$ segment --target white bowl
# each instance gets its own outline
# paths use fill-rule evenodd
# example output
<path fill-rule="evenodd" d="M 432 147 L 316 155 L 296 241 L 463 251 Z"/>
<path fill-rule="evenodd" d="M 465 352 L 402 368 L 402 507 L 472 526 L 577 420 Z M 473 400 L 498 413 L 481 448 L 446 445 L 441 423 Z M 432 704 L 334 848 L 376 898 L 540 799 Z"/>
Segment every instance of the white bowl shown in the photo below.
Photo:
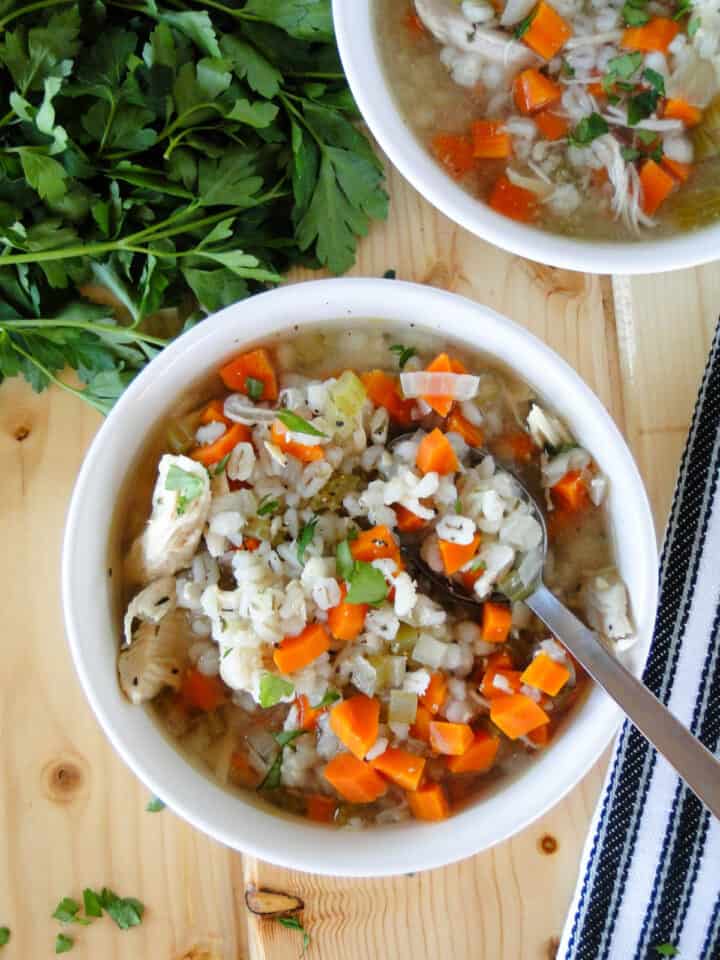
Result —
<path fill-rule="evenodd" d="M 285 818 L 222 790 L 184 760 L 143 709 L 131 706 L 120 692 L 116 674 L 119 629 L 111 608 L 111 582 L 107 574 L 111 518 L 128 467 L 142 447 L 151 418 L 163 417 L 187 385 L 245 346 L 298 324 L 322 323 L 346 327 L 372 317 L 423 327 L 460 340 L 507 363 L 567 419 L 573 431 L 594 455 L 610 480 L 610 510 L 619 568 L 628 586 L 640 638 L 629 661 L 635 673 L 640 670 L 648 650 L 656 606 L 657 560 L 653 523 L 641 479 L 621 435 L 597 398 L 563 360 L 528 332 L 484 306 L 434 288 L 388 280 L 343 279 L 304 283 L 283 288 L 240 302 L 203 321 L 164 350 L 131 384 L 98 432 L 86 456 L 75 487 L 66 526 L 62 566 L 64 614 L 71 650 L 83 688 L 97 717 L 117 751 L 148 788 L 193 825 L 234 848 L 290 868 L 332 875 L 378 876 L 436 867 L 464 858 L 514 834 L 543 813 L 571 789 L 601 754 L 621 721 L 618 708 L 596 688 L 579 707 L 562 736 L 502 790 L 445 822 L 434 824 L 409 823 L 356 833 Z"/>
<path fill-rule="evenodd" d="M 545 264 L 584 272 L 630 274 L 664 272 L 709 262 L 720 256 L 720 224 L 692 232 L 655 240 L 616 242 L 594 242 L 572 239 L 517 222 L 496 213 L 484 203 L 474 199 L 445 173 L 409 128 L 386 79 L 378 48 L 374 23 L 374 0 L 333 0 L 333 19 L 342 62 L 356 102 L 369 128 L 391 161 L 418 192 L 448 217 L 478 236 L 510 252 Z"/>

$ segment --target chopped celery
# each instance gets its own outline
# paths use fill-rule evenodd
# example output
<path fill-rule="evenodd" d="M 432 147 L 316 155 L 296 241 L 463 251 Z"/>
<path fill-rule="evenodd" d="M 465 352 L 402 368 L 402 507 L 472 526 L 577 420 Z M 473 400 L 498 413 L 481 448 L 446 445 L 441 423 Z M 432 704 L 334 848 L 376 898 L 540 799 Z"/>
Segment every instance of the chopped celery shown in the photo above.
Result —
<path fill-rule="evenodd" d="M 375 691 L 401 686 L 405 671 L 405 658 L 402 656 L 380 655 L 375 655 L 368 658 L 375 669 L 376 673 Z"/>
<path fill-rule="evenodd" d="M 352 371 L 345 371 L 336 382 L 329 389 L 329 400 L 326 413 L 327 419 L 335 421 L 336 425 L 340 422 L 355 421 L 359 416 L 366 398 L 366 390 L 361 380 Z"/>
<path fill-rule="evenodd" d="M 401 690 L 392 690 L 390 694 L 388 717 L 388 722 L 407 723 L 414 723 L 416 717 L 417 707 L 417 694 Z"/>
<path fill-rule="evenodd" d="M 413 649 L 419 637 L 419 630 L 405 623 L 401 623 L 397 633 L 391 645 L 392 652 L 396 654 L 409 655 Z"/>
<path fill-rule="evenodd" d="M 195 433 L 199 417 L 195 415 L 185 417 L 171 420 L 167 429 L 166 437 L 168 449 L 174 454 L 178 455 L 186 453 L 196 445 Z"/>
<path fill-rule="evenodd" d="M 352 474 L 340 473 L 332 476 L 320 491 L 309 500 L 308 505 L 316 514 L 326 509 L 335 512 L 340 510 L 344 498 L 349 493 L 359 490 L 362 484 L 362 478 Z"/>
<path fill-rule="evenodd" d="M 720 189 L 714 185 L 709 187 L 689 190 L 678 194 L 674 207 L 673 214 L 675 220 L 682 229 L 689 230 L 712 223 L 720 219 Z"/>
<path fill-rule="evenodd" d="M 523 600 L 536 590 L 537 581 L 534 581 L 528 585 L 522 581 L 517 570 L 512 570 L 496 583 L 496 587 L 499 592 L 512 601 L 516 601 Z"/>
<path fill-rule="evenodd" d="M 702 161 L 720 155 L 720 95 L 716 95 L 704 112 L 700 123 L 693 130 L 691 134 L 694 148 L 694 157 L 696 161 Z"/>
<path fill-rule="evenodd" d="M 433 669 L 439 668 L 443 663 L 448 645 L 426 633 L 421 633 L 414 647 L 411 655 L 411 659 Z"/>

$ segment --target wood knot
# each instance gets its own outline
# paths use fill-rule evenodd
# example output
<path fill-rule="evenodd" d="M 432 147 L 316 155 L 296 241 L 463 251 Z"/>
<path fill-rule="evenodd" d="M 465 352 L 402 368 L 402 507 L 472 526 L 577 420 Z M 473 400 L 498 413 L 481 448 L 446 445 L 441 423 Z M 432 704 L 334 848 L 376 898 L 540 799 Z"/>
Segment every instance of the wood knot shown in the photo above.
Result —
<path fill-rule="evenodd" d="M 30 434 L 30 428 L 25 425 L 21 425 L 16 428 L 14 432 L 14 436 L 15 440 L 19 442 L 23 442 Z"/>
<path fill-rule="evenodd" d="M 552 855 L 558 850 L 558 843 L 556 838 L 549 834 L 544 834 L 539 841 L 539 845 L 541 852 L 547 855 Z"/>
<path fill-rule="evenodd" d="M 560 944 L 560 939 L 557 937 L 553 937 L 548 941 L 547 948 L 547 960 L 556 960 Z"/>
<path fill-rule="evenodd" d="M 87 780 L 83 762 L 78 758 L 63 757 L 50 762 L 44 767 L 42 777 L 45 792 L 49 799 L 56 803 L 67 804 L 74 802 L 81 792 Z"/>

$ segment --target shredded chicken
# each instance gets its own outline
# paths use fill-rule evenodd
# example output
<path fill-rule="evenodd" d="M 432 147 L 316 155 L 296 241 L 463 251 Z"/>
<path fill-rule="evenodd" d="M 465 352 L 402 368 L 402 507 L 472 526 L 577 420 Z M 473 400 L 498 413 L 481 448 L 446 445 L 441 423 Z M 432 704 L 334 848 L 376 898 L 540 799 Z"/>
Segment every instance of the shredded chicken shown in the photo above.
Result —
<path fill-rule="evenodd" d="M 129 604 L 124 619 L 124 645 L 129 646 L 132 640 L 133 624 L 135 620 L 139 620 L 156 624 L 160 622 L 165 615 L 173 611 L 176 606 L 176 587 L 174 577 L 163 577 L 150 584 L 136 595 Z"/>
<path fill-rule="evenodd" d="M 459 50 L 476 54 L 486 60 L 510 68 L 517 69 L 538 61 L 536 55 L 524 45 L 519 43 L 502 31 L 482 27 L 476 24 L 471 26 L 458 6 L 451 0 L 414 0 L 418 15 L 426 27 L 440 43 L 454 47 Z"/>
<path fill-rule="evenodd" d="M 175 610 L 163 617 L 159 624 L 148 621 L 142 622 L 136 632 L 130 647 L 123 651 L 118 658 L 118 669 L 121 688 L 131 702 L 137 704 L 151 700 L 166 686 L 178 689 L 181 683 L 182 673 L 192 635 L 186 616 L 182 611 Z"/>
<path fill-rule="evenodd" d="M 582 589 L 581 594 L 588 623 L 594 629 L 603 635 L 613 640 L 619 640 L 633 634 L 633 628 L 628 615 L 628 602 L 626 588 L 616 572 L 605 574 L 596 574 L 588 578 Z"/>

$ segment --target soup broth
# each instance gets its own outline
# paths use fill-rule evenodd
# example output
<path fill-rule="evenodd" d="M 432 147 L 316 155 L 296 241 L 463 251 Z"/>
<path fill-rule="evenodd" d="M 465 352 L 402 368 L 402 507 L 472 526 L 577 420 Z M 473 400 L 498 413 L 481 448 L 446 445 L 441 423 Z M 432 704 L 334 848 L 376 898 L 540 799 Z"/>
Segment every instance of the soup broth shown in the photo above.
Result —
<path fill-rule="evenodd" d="M 522 602 L 503 599 L 498 590 L 521 598 L 541 533 L 506 467 L 522 478 L 543 505 L 550 543 L 544 576 L 551 589 L 614 643 L 631 637 L 625 590 L 615 570 L 604 505 L 606 479 L 557 416 L 543 409 L 531 386 L 481 354 L 415 328 L 395 329 L 368 320 L 362 327 L 313 329 L 277 338 L 230 360 L 219 372 L 193 385 L 152 433 L 128 476 L 116 536 L 126 571 L 120 588 L 126 638 L 118 662 L 121 687 L 132 702 L 145 705 L 182 754 L 226 789 L 246 791 L 286 813 L 349 828 L 415 818 L 436 820 L 499 788 L 557 736 L 587 684 L 581 670 Z M 452 582 L 455 600 L 409 560 L 417 549 L 430 570 Z M 418 392 L 426 382 L 443 394 Z"/>
<path fill-rule="evenodd" d="M 554 6 L 572 34 L 549 59 L 538 55 L 515 35 L 526 21 L 502 26 L 502 7 L 526 10 L 530 22 L 550 5 L 419 0 L 417 7 L 406 0 L 375 0 L 377 43 L 390 88 L 407 125 L 450 175 L 472 194 L 504 214 L 566 236 L 599 241 L 628 241 L 666 236 L 707 225 L 720 218 L 720 88 L 715 61 L 720 44 L 714 19 L 689 36 L 691 17 L 679 17 L 676 3 L 653 4 L 653 21 L 668 23 L 673 38 L 665 50 L 629 49 L 621 2 L 600 5 L 580 0 L 559 0 Z M 472 38 L 486 30 L 525 55 L 514 66 L 474 51 Z M 534 104 L 526 104 L 521 95 L 523 77 L 545 92 Z M 449 39 L 447 23 L 466 25 L 466 44 L 454 29 Z"/>

